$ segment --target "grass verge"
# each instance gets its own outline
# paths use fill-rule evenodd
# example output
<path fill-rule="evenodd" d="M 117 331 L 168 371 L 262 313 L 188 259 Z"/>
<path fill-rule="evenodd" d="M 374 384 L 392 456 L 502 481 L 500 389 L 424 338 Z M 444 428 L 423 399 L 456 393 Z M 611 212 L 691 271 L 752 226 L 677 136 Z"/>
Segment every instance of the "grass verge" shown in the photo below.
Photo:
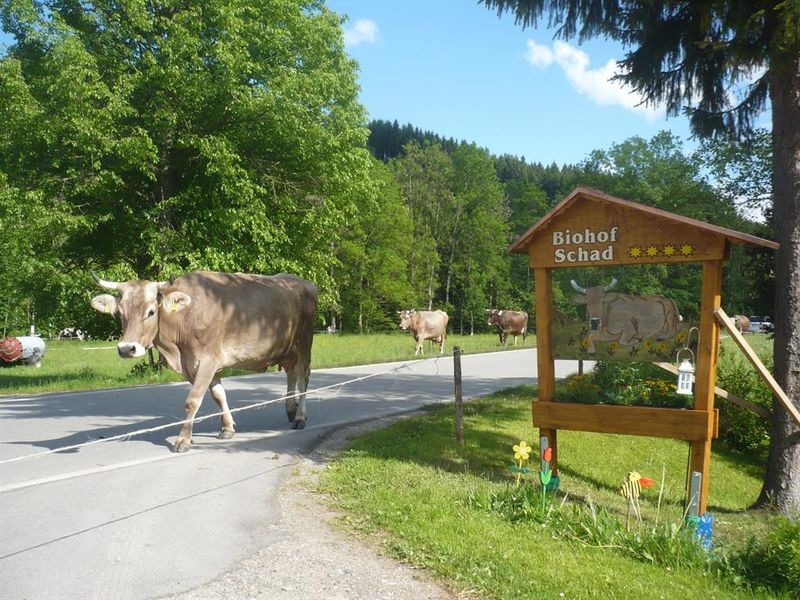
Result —
<path fill-rule="evenodd" d="M 562 431 L 559 435 L 561 488 L 544 515 L 532 507 L 527 519 L 509 507 L 508 495 L 514 493 L 511 470 L 513 444 L 532 438 L 529 407 L 534 388 L 520 388 L 466 404 L 465 411 L 465 450 L 454 447 L 451 407 L 431 407 L 425 416 L 401 421 L 386 429 L 365 434 L 338 458 L 324 476 L 321 486 L 344 512 L 344 522 L 368 534 L 382 533 L 386 550 L 395 557 L 428 569 L 465 589 L 473 589 L 490 598 L 713 598 L 792 597 L 791 574 L 800 572 L 791 552 L 800 550 L 784 543 L 783 563 L 790 576 L 771 583 L 767 575 L 776 562 L 748 571 L 735 563 L 749 547 L 766 548 L 765 536 L 776 530 L 780 523 L 765 513 L 745 510 L 759 494 L 763 466 L 751 456 L 728 451 L 718 445 L 714 451 L 709 505 L 716 518 L 714 539 L 721 565 L 717 567 L 680 532 L 688 445 L 679 441 Z M 623 478 L 632 469 L 660 481 L 664 468 L 664 495 L 658 507 L 658 491 L 648 490 L 642 494 L 643 528 L 624 534 L 625 501 L 618 493 Z M 532 479 L 524 483 L 538 500 L 538 491 Z"/>

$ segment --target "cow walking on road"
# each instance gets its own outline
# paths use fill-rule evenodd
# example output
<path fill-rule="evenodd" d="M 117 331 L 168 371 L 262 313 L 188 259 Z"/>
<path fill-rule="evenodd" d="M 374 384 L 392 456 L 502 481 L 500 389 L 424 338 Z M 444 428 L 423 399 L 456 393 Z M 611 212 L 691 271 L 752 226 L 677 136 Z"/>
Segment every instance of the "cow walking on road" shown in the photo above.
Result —
<path fill-rule="evenodd" d="M 224 367 L 261 371 L 272 365 L 280 365 L 287 373 L 286 413 L 293 428 L 302 429 L 306 423 L 305 398 L 310 372 L 310 359 L 317 302 L 317 286 L 292 275 L 283 274 L 272 276 L 236 273 L 194 272 L 168 282 L 137 280 L 125 282 L 105 281 L 92 274 L 98 286 L 119 292 L 119 297 L 104 293 L 92 299 L 92 307 L 101 312 L 120 315 L 123 336 L 117 347 L 120 358 L 142 357 L 148 347 L 155 346 L 172 370 L 182 374 L 192 385 L 185 404 L 186 420 L 173 447 L 176 452 L 188 451 L 192 442 L 192 422 L 208 389 L 222 412 L 220 439 L 234 437 L 235 429 L 219 374 Z"/>
<path fill-rule="evenodd" d="M 499 331 L 500 341 L 503 346 L 507 346 L 507 339 L 508 335 L 512 335 L 514 339 L 514 346 L 516 346 L 517 340 L 517 336 L 522 336 L 524 346 L 527 334 L 528 314 L 523 311 L 516 311 L 492 309 L 485 310 L 489 314 L 487 324 L 491 326 L 497 326 Z"/>
<path fill-rule="evenodd" d="M 581 294 L 573 297 L 573 303 L 587 306 L 589 330 L 586 340 L 588 354 L 595 354 L 595 342 L 615 341 L 624 346 L 635 345 L 647 337 L 654 337 L 658 340 L 668 339 L 676 335 L 681 326 L 681 318 L 674 300 L 661 296 L 636 296 L 609 291 L 618 283 L 615 277 L 609 284 L 585 289 L 581 287 L 572 279 L 572 287 Z"/>
<path fill-rule="evenodd" d="M 446 312 L 440 310 L 434 311 L 416 311 L 414 308 L 402 311 L 398 311 L 401 316 L 399 325 L 402 330 L 410 330 L 416 342 L 416 348 L 415 355 L 424 354 L 423 343 L 426 339 L 440 344 L 440 354 L 444 352 L 447 325 L 449 318 Z"/>

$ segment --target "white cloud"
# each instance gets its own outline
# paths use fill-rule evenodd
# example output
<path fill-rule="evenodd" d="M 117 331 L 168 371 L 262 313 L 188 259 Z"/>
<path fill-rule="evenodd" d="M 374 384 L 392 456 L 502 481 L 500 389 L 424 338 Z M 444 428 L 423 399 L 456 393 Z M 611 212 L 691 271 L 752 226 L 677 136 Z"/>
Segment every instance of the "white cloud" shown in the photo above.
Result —
<path fill-rule="evenodd" d="M 555 41 L 552 48 L 538 44 L 533 40 L 529 40 L 525 59 L 533 66 L 541 69 L 546 68 L 555 62 L 563 71 L 572 87 L 581 94 L 588 97 L 601 106 L 619 105 L 626 109 L 643 115 L 651 121 L 663 116 L 664 110 L 640 104 L 642 97 L 628 86 L 610 79 L 618 72 L 618 64 L 613 58 L 600 68 L 589 69 L 590 59 L 587 53 L 562 41 Z"/>
<path fill-rule="evenodd" d="M 356 46 L 362 43 L 374 43 L 378 40 L 379 34 L 379 30 L 377 25 L 373 20 L 367 19 L 359 19 L 353 23 L 353 25 L 345 30 L 344 35 L 344 39 L 345 45 L 349 47 Z"/>

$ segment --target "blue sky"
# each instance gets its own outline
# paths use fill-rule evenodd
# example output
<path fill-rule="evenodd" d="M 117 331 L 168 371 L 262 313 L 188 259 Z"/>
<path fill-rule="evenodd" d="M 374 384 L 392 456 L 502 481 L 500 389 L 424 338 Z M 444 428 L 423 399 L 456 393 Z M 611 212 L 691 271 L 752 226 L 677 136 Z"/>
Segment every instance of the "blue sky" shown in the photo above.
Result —
<path fill-rule="evenodd" d="M 635 107 L 640 99 L 607 80 L 613 70 L 613 60 L 623 58 L 622 46 L 596 39 L 579 47 L 575 41 L 557 42 L 546 28 L 522 30 L 508 14 L 501 18 L 475 0 L 327 0 L 328 8 L 349 18 L 344 27 L 348 53 L 360 64 L 361 100 L 372 119 L 396 120 L 460 140 L 475 142 L 495 154 L 506 153 L 524 157 L 530 162 L 566 164 L 579 162 L 595 149 L 606 149 L 635 135 L 648 139 L 661 130 L 670 130 L 683 139 L 687 151 L 698 145 L 690 139 L 688 120 L 682 116 L 665 119 L 663 110 Z"/>

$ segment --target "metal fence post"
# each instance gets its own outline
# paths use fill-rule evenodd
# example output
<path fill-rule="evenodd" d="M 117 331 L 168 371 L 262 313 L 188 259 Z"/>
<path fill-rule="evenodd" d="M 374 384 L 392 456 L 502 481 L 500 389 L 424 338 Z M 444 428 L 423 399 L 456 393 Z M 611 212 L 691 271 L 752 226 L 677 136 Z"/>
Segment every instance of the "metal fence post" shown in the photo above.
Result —
<path fill-rule="evenodd" d="M 463 409 L 462 386 L 461 361 L 460 362 L 461 352 L 460 347 L 453 347 L 454 367 L 455 403 L 455 436 L 458 445 L 464 447 L 463 421 Z"/>

